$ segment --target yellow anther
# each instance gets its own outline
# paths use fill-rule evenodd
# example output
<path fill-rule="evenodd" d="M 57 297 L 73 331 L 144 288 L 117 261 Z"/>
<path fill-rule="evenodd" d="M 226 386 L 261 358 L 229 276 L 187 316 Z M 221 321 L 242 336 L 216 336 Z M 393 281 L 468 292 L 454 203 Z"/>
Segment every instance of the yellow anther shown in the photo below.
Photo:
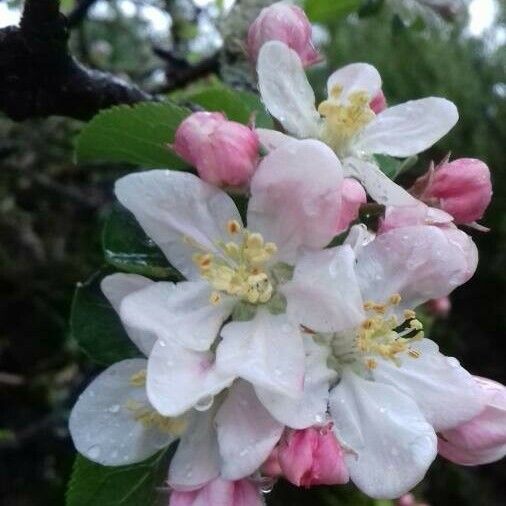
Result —
<path fill-rule="evenodd" d="M 419 320 L 415 319 L 411 319 L 409 323 L 410 328 L 417 330 L 421 330 L 423 329 L 423 325 Z"/>
<path fill-rule="evenodd" d="M 134 387 L 141 387 L 145 386 L 146 382 L 147 370 L 143 369 L 135 373 L 130 377 L 130 385 Z"/>
<path fill-rule="evenodd" d="M 419 358 L 421 356 L 421 352 L 417 350 L 410 349 L 408 352 L 409 356 L 413 358 Z"/>
<path fill-rule="evenodd" d="M 238 258 L 240 255 L 240 249 L 238 245 L 234 242 L 230 242 L 225 245 L 225 250 L 228 256 L 229 256 L 234 259 Z"/>
<path fill-rule="evenodd" d="M 197 254 L 193 255 L 193 260 L 201 270 L 201 271 L 205 271 L 209 269 L 211 267 L 213 260 L 213 255 L 209 253 L 195 253 Z"/>
<path fill-rule="evenodd" d="M 375 320 L 373 319 L 366 319 L 363 323 L 362 321 L 361 327 L 366 330 L 372 329 L 375 325 Z"/>
<path fill-rule="evenodd" d="M 271 255 L 275 255 L 278 251 L 277 245 L 276 244 L 272 242 L 268 242 L 267 244 L 266 242 L 264 249 L 267 254 L 273 256 Z"/>
<path fill-rule="evenodd" d="M 416 317 L 416 313 L 412 310 L 405 310 L 404 313 L 404 317 L 406 320 L 411 319 L 417 318 Z"/>
<path fill-rule="evenodd" d="M 227 224 L 227 230 L 230 235 L 234 235 L 239 233 L 242 229 L 242 228 L 240 224 L 237 220 L 229 220 Z"/>
<path fill-rule="evenodd" d="M 371 370 L 376 368 L 377 367 L 377 363 L 376 360 L 372 359 L 367 359 L 366 362 L 366 367 Z"/>
<path fill-rule="evenodd" d="M 364 310 L 369 311 L 367 310 L 371 310 L 374 304 L 372 301 L 366 301 L 363 305 Z"/>
<path fill-rule="evenodd" d="M 264 245 L 264 241 L 262 235 L 258 233 L 249 233 L 247 237 L 246 244 L 248 248 L 253 249 L 259 249 L 263 247 Z"/>
<path fill-rule="evenodd" d="M 401 301 L 401 295 L 399 294 L 393 294 L 393 295 L 389 297 L 388 301 L 390 305 L 398 305 Z"/>
<path fill-rule="evenodd" d="M 221 297 L 218 291 L 213 291 L 210 296 L 209 301 L 214 305 L 218 305 L 221 301 Z"/>
<path fill-rule="evenodd" d="M 143 425 L 147 428 L 156 429 L 159 431 L 178 436 L 182 434 L 186 430 L 187 424 L 186 420 L 181 417 L 172 418 L 163 416 L 161 415 L 153 409 L 134 400 L 130 399 L 126 403 L 125 407 L 132 412 L 134 419 Z"/>

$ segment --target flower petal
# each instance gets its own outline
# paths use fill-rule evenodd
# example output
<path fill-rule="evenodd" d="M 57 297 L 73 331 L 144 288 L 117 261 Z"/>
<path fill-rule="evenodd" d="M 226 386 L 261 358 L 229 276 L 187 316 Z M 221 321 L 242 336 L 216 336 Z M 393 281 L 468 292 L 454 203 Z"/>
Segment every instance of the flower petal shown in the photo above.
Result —
<path fill-rule="evenodd" d="M 295 400 L 260 387 L 255 388 L 258 397 L 262 403 L 278 421 L 294 429 L 303 429 L 315 425 L 324 423 L 328 406 L 329 388 L 330 383 L 335 377 L 336 373 L 327 367 L 328 350 L 313 342 L 312 338 L 308 338 L 305 345 L 306 349 L 304 392 L 300 399 Z"/>
<path fill-rule="evenodd" d="M 470 266 L 468 249 L 474 251 L 475 247 L 470 238 L 464 233 L 456 229 L 443 229 L 438 227 L 422 225 L 395 229 L 378 236 L 358 253 L 356 270 L 364 299 L 380 303 L 386 302 L 389 296 L 398 293 L 403 298 L 397 310 L 412 309 L 429 300 L 447 295 L 454 289 L 468 280 L 475 268 Z"/>
<path fill-rule="evenodd" d="M 379 73 L 375 67 L 366 63 L 354 63 L 343 67 L 334 72 L 329 78 L 327 82 L 327 92 L 330 95 L 334 87 L 339 86 L 342 90 L 342 94 L 340 97 L 343 101 L 347 99 L 352 92 L 366 92 L 371 100 L 381 91 L 382 81 Z"/>
<path fill-rule="evenodd" d="M 292 280 L 281 286 L 280 290 L 287 298 L 287 315 L 292 322 L 304 325 L 317 332 L 337 332 L 354 327 L 364 320 L 363 303 L 357 279 L 355 275 L 355 256 L 350 246 L 342 246 L 304 254 L 300 258 L 296 265 Z"/>
<path fill-rule="evenodd" d="M 119 313 L 122 300 L 127 296 L 152 284 L 154 281 L 139 275 L 133 274 L 115 273 L 104 278 L 101 283 L 101 287 L 102 291 L 115 310 Z M 156 336 L 149 332 L 128 325 L 124 325 L 126 332 L 135 345 L 147 356 L 148 356 L 156 340 Z"/>
<path fill-rule="evenodd" d="M 216 428 L 222 462 L 221 474 L 225 479 L 236 480 L 248 476 L 255 472 L 267 458 L 283 433 L 284 426 L 275 420 L 262 405 L 258 399 L 252 386 L 244 381 L 239 381 L 232 388 L 227 398 L 218 411 L 216 418 Z"/>
<path fill-rule="evenodd" d="M 133 213 L 145 231 L 162 250 L 172 264 L 189 279 L 200 279 L 200 275 L 192 260 L 192 256 L 195 251 L 184 239 L 188 238 L 197 243 L 203 248 L 211 252 L 219 253 L 216 244 L 219 240 L 229 241 L 226 225 L 231 218 L 241 223 L 240 215 L 233 201 L 226 193 L 191 174 L 166 170 L 154 170 L 130 174 L 117 181 L 115 191 L 120 202 Z"/>
<path fill-rule="evenodd" d="M 292 264 L 301 248 L 319 249 L 327 245 L 333 238 L 341 204 L 341 192 L 343 179 L 341 165 L 337 157 L 329 147 L 316 140 L 292 140 L 283 144 L 262 160 L 251 182 L 251 196 L 248 209 L 248 227 L 253 231 L 260 232 L 266 240 L 276 243 L 279 251 L 278 258 Z"/>
<path fill-rule="evenodd" d="M 218 371 L 214 363 L 214 358 L 212 352 L 199 352 L 186 349 L 173 341 L 158 339 L 148 360 L 147 379 L 147 394 L 154 407 L 162 414 L 166 416 L 178 416 L 200 402 L 210 399 L 232 383 L 233 377 L 229 375 L 225 375 Z"/>
<path fill-rule="evenodd" d="M 480 390 L 474 379 L 466 370 L 461 367 L 456 359 L 451 357 L 446 357 L 440 353 L 437 344 L 430 340 L 424 339 L 412 343 L 411 349 L 420 352 L 420 357 L 412 358 L 406 355 L 400 358 L 401 362 L 400 366 L 386 360 L 378 359 L 377 366 L 373 372 L 374 379 L 379 382 L 389 384 L 399 389 L 415 401 L 426 419 L 434 428 L 437 432 L 451 428 L 469 420 L 479 413 L 484 407 Z"/>
<path fill-rule="evenodd" d="M 77 401 L 70 416 L 69 427 L 72 438 L 77 450 L 87 458 L 102 465 L 111 466 L 126 465 L 144 460 L 172 442 L 177 436 L 148 427 L 136 419 L 136 409 L 152 409 L 147 398 L 145 388 L 131 386 L 131 376 L 146 369 L 146 359 L 129 359 L 117 363 L 111 366 L 94 379 Z"/>
<path fill-rule="evenodd" d="M 373 200 L 381 204 L 393 206 L 413 206 L 417 205 L 419 201 L 409 194 L 407 191 L 384 174 L 376 164 L 352 157 L 349 157 L 344 160 L 344 172 L 346 176 L 353 177 L 359 180 Z"/>
<path fill-rule="evenodd" d="M 168 282 L 157 282 L 124 298 L 121 304 L 121 316 L 123 320 L 129 327 L 153 334 L 158 338 L 167 341 L 175 340 L 187 348 L 199 351 L 205 351 L 210 347 L 216 338 L 222 324 L 228 317 L 233 309 L 234 301 L 231 297 L 223 296 L 219 304 L 212 304 L 209 299 L 213 288 L 205 281 L 189 281 L 175 284 Z"/>
<path fill-rule="evenodd" d="M 278 148 L 283 143 L 288 141 L 293 140 L 293 138 L 279 131 L 262 128 L 256 128 L 255 131 L 259 139 L 259 141 L 262 147 L 269 152 L 274 150 Z"/>
<path fill-rule="evenodd" d="M 302 394 L 304 377 L 304 351 L 302 339 L 298 326 L 290 324 L 286 315 L 272 315 L 261 308 L 253 320 L 232 322 L 225 325 L 221 333 L 223 340 L 218 346 L 216 358 L 218 370 L 227 375 L 234 375 L 243 378 L 253 384 L 281 394 L 296 398 Z"/>
<path fill-rule="evenodd" d="M 362 492 L 374 498 L 396 498 L 409 491 L 422 479 L 437 453 L 437 439 L 434 431 L 424 418 L 414 401 L 398 390 L 390 386 L 361 378 L 350 371 L 346 371 L 341 381 L 330 394 L 330 409 L 334 424 L 334 430 L 345 451 L 345 459 L 351 479 Z"/>
<path fill-rule="evenodd" d="M 218 477 L 220 473 L 220 460 L 218 448 L 218 442 L 214 425 L 216 409 L 212 408 L 204 412 L 192 411 L 187 430 L 182 436 L 169 468 L 168 484 L 177 490 L 183 491 L 194 490 L 201 487 L 210 481 Z"/>
<path fill-rule="evenodd" d="M 260 94 L 265 105 L 271 114 L 278 119 L 288 133 L 300 138 L 313 137 L 318 137 L 320 117 L 315 107 L 315 95 L 306 77 L 302 63 L 297 53 L 280 41 L 270 41 L 263 45 L 258 58 L 257 69 Z"/>
<path fill-rule="evenodd" d="M 371 154 L 383 154 L 400 157 L 406 157 L 414 155 L 426 150 L 448 133 L 458 120 L 458 113 L 454 104 L 446 99 L 434 97 L 430 97 L 422 99 L 411 101 L 389 108 L 382 112 L 364 128 L 360 137 L 355 144 L 356 151 Z"/>

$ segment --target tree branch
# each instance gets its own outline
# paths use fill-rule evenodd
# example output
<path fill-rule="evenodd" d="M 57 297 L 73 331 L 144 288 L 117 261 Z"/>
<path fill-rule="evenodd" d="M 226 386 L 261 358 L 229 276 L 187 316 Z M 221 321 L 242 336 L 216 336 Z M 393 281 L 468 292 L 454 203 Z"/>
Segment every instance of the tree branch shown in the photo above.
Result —
<path fill-rule="evenodd" d="M 112 75 L 86 68 L 74 59 L 68 49 L 68 33 L 66 18 L 59 13 L 59 0 L 26 0 L 22 19 L 19 27 L 11 26 L 0 30 L 0 110 L 12 119 L 18 121 L 30 118 L 58 115 L 83 120 L 88 120 L 101 110 L 119 104 L 132 104 L 140 101 L 157 100 L 155 96 L 150 95 Z"/>
<path fill-rule="evenodd" d="M 80 0 L 76 7 L 67 15 L 67 25 L 69 28 L 73 28 L 78 25 L 83 21 L 87 14 L 89 10 L 97 0 Z"/>

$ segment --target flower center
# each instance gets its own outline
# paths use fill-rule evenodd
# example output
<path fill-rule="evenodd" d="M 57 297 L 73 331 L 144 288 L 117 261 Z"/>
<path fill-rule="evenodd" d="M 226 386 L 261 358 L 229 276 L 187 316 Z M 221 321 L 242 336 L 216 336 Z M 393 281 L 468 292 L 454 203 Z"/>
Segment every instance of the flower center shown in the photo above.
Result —
<path fill-rule="evenodd" d="M 363 91 L 356 91 L 351 93 L 347 98 L 346 103 L 342 98 L 342 87 L 337 85 L 332 88 L 328 99 L 322 102 L 319 106 L 318 111 L 325 119 L 322 136 L 322 140 L 334 149 L 339 155 L 346 151 L 352 138 L 370 122 L 376 116 L 369 106 L 370 98 L 367 92 Z"/>
<path fill-rule="evenodd" d="M 209 282 L 216 291 L 211 294 L 210 302 L 217 305 L 221 299 L 220 292 L 235 296 L 244 301 L 254 304 L 267 303 L 273 295 L 273 286 L 264 265 L 278 252 L 275 244 L 271 242 L 265 242 L 261 234 L 251 232 L 246 229 L 242 229 L 241 225 L 235 220 L 230 220 L 227 225 L 227 231 L 231 238 L 235 239 L 225 243 L 221 241 L 216 244 L 221 251 L 222 255 L 214 255 L 208 252 L 198 252 L 193 257 L 194 263 L 198 266 L 201 276 Z"/>

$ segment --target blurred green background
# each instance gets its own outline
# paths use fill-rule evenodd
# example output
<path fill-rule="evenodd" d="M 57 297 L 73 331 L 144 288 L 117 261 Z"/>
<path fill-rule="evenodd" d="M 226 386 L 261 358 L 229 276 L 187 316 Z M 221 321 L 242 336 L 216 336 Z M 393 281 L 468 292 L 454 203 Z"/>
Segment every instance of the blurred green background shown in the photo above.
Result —
<path fill-rule="evenodd" d="M 82 124 L 61 117 L 15 123 L 0 115 L 0 406 L 0 501 L 3 506 L 61 505 L 74 454 L 66 427 L 67 414 L 79 392 L 96 371 L 69 336 L 68 316 L 75 283 L 84 279 L 103 264 L 100 242 L 101 225 L 112 204 L 111 183 L 129 168 L 121 166 L 86 166 L 73 164 L 73 141 Z M 310 72 L 318 92 L 323 92 L 328 71 L 355 60 L 375 64 L 383 76 L 385 94 L 391 104 L 431 95 L 445 96 L 456 103 L 460 112 L 460 125 L 419 162 L 407 179 L 426 169 L 429 159 L 440 160 L 449 150 L 457 157 L 475 157 L 485 160 L 491 168 L 495 196 L 482 224 L 492 228 L 489 234 L 471 232 L 480 250 L 480 266 L 474 278 L 452 296 L 453 309 L 449 317 L 436 322 L 432 333 L 445 353 L 457 356 L 470 371 L 505 383 L 506 269 L 506 4 L 496 0 L 474 0 L 455 16 L 446 10 L 437 14 L 414 0 L 308 0 L 311 17 L 321 22 L 315 27 L 315 37 L 327 56 L 327 64 Z M 151 91 L 164 91 L 167 62 L 154 55 L 153 46 L 194 62 L 214 54 L 221 45 L 220 30 L 230 44 L 227 14 L 236 15 L 238 7 L 221 0 L 98 0 L 72 32 L 72 52 L 87 65 L 119 74 Z M 475 468 L 461 468 L 438 459 L 416 493 L 434 506 L 453 504 L 499 506 L 505 504 L 506 467 L 501 463 Z M 347 505 L 371 504 L 348 486 L 336 494 L 324 488 L 312 493 L 295 492 L 289 487 L 280 487 L 269 496 L 270 504 Z M 0 1 L 0 27 L 17 21 L 19 2 Z M 76 2 L 65 0 L 61 8 L 71 12 Z M 239 4 L 258 5 L 270 2 L 246 0 Z M 226 63 L 222 67 L 225 79 L 238 79 L 228 76 Z"/>

